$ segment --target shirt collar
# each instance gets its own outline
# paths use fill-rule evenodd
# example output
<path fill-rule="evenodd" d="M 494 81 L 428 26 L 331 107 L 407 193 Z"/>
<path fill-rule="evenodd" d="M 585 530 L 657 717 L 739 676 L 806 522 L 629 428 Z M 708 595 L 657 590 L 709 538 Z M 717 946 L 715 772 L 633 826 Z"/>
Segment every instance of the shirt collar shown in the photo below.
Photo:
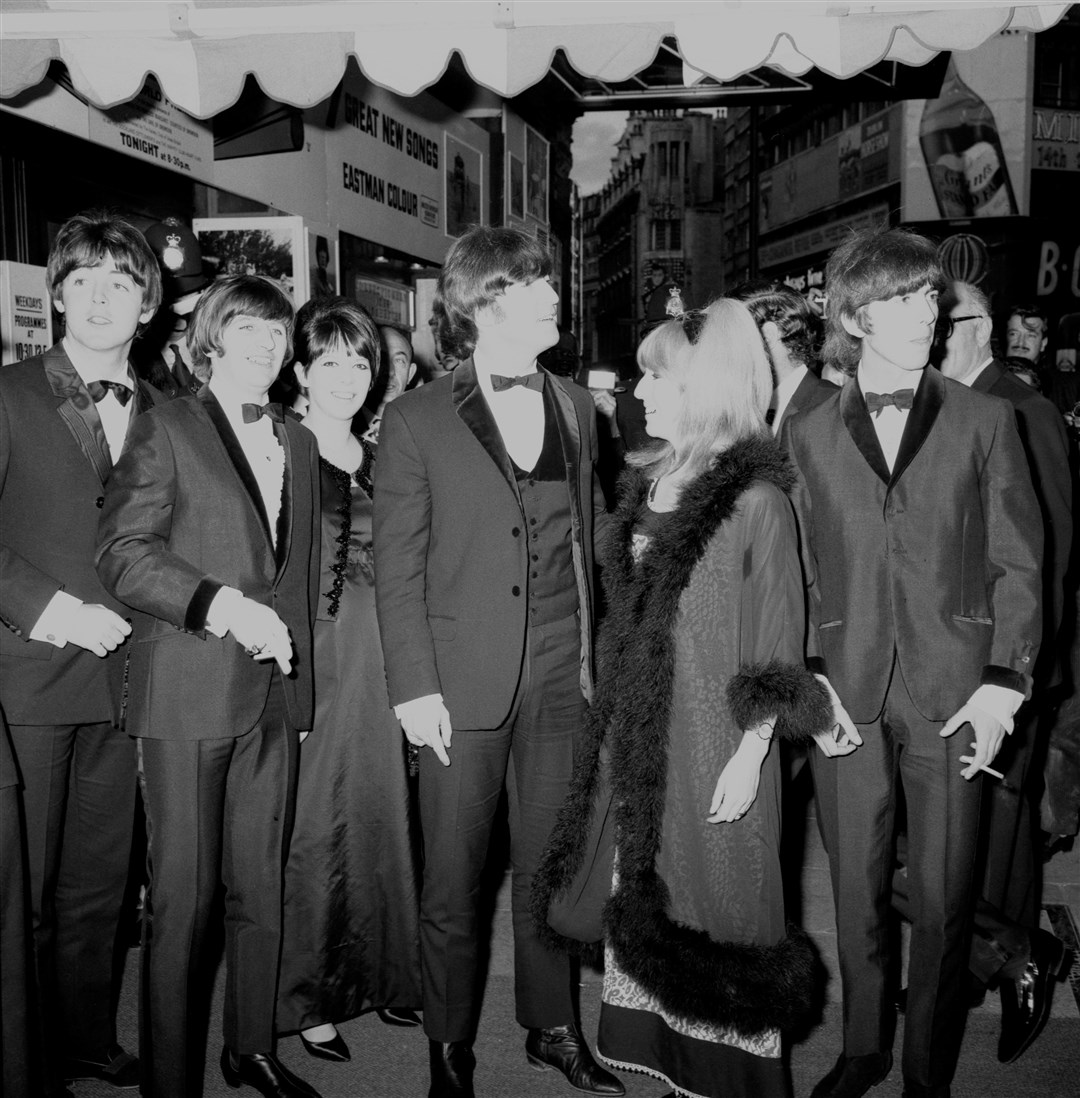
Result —
<path fill-rule="evenodd" d="M 125 369 L 119 375 L 102 371 L 96 364 L 87 361 L 78 345 L 65 336 L 62 341 L 63 349 L 74 369 L 82 381 L 84 385 L 94 381 L 112 381 L 122 383 L 135 391 L 136 385 L 129 362 L 125 364 Z"/>
<path fill-rule="evenodd" d="M 991 355 L 984 360 L 979 367 L 974 370 L 961 380 L 961 383 L 970 388 L 978 378 L 993 361 L 993 356 Z"/>

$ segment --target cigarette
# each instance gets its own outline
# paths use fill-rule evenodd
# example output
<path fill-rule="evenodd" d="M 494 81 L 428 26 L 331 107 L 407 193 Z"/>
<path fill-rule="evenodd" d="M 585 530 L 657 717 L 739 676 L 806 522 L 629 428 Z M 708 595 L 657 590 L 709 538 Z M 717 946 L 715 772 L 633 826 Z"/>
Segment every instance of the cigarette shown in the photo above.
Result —
<path fill-rule="evenodd" d="M 986 765 L 981 765 L 979 769 L 995 778 L 1004 780 L 1004 774 Z"/>

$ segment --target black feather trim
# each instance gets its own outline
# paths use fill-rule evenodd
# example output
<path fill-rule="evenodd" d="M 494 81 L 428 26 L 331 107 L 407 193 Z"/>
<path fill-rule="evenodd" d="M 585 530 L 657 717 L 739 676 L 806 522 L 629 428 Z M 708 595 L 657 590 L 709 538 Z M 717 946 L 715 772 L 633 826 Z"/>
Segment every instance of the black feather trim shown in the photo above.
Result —
<path fill-rule="evenodd" d="M 744 666 L 730 681 L 726 691 L 729 708 L 737 726 L 745 731 L 775 717 L 775 735 L 798 742 L 808 740 L 815 733 L 827 731 L 834 723 L 831 701 L 826 689 L 806 668 L 777 661 Z"/>

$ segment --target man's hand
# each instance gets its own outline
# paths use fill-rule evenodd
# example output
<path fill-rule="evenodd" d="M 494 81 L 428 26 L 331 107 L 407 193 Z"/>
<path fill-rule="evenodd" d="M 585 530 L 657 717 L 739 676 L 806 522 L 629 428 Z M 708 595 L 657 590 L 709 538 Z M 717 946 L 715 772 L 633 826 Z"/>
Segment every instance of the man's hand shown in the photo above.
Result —
<path fill-rule="evenodd" d="M 68 641 L 102 658 L 122 644 L 133 628 L 124 619 L 104 605 L 84 603 L 74 609 L 66 627 Z"/>
<path fill-rule="evenodd" d="M 1007 733 L 1006 727 L 992 715 L 970 701 L 946 722 L 939 734 L 944 738 L 952 735 L 965 724 L 969 724 L 974 731 L 975 740 L 971 745 L 974 751 L 973 755 L 960 757 L 960 762 L 969 764 L 961 772 L 965 780 L 971 780 L 981 769 L 990 765 L 996 756 Z"/>
<path fill-rule="evenodd" d="M 222 608 L 221 622 L 251 657 L 258 661 L 275 659 L 284 675 L 289 673 L 293 656 L 293 648 L 288 628 L 274 610 L 246 597 L 241 597 L 227 602 Z"/>
<path fill-rule="evenodd" d="M 814 733 L 813 737 L 821 750 L 827 757 L 838 757 L 850 754 L 863 742 L 859 733 L 828 679 L 823 675 L 815 674 L 815 678 L 824 686 L 829 695 L 833 710 L 835 724 L 829 731 Z"/>
<path fill-rule="evenodd" d="M 430 746 L 444 766 L 450 766 L 449 749 L 451 744 L 452 732 L 450 717 L 440 695 L 433 694 L 396 705 L 395 710 L 405 735 L 410 743 L 419 747 Z"/>
<path fill-rule="evenodd" d="M 611 390 L 603 389 L 590 389 L 589 391 L 597 411 L 608 419 L 613 420 L 616 414 L 617 405 L 615 395 Z"/>

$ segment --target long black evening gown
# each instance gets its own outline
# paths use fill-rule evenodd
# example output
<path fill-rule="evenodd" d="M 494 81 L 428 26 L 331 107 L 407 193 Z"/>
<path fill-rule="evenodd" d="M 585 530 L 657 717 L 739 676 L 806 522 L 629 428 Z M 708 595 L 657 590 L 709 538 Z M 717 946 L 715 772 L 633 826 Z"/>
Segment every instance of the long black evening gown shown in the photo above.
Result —
<path fill-rule="evenodd" d="M 320 458 L 322 501 L 322 578 L 314 641 L 316 704 L 314 727 L 301 748 L 295 824 L 286 868 L 282 958 L 277 1017 L 277 1030 L 285 1034 L 326 1022 L 338 1022 L 375 1008 L 421 1006 L 418 942 L 418 880 L 403 733 L 389 706 L 376 617 L 372 545 L 371 448 L 365 443 L 365 461 L 354 477 Z"/>

